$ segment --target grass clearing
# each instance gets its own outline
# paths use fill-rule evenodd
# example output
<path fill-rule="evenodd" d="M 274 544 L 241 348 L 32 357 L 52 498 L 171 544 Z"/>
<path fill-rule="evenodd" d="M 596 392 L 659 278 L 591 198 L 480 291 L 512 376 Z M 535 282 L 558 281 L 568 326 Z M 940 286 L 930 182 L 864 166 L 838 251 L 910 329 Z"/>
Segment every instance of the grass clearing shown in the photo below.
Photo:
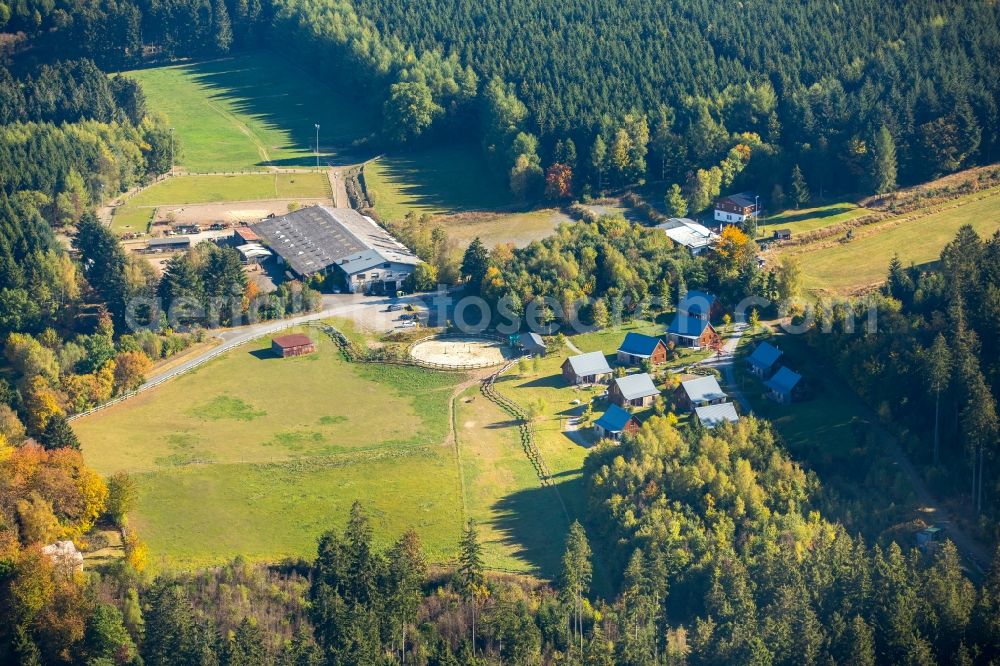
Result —
<path fill-rule="evenodd" d="M 136 70 L 126 73 L 142 84 L 150 109 L 164 113 L 175 130 L 179 145 L 177 163 L 194 172 L 231 171 L 268 166 L 315 166 L 315 124 L 320 124 L 320 164 L 347 164 L 363 160 L 357 145 L 372 133 L 371 115 L 355 91 L 339 89 L 320 80 L 271 51 L 261 51 L 208 61 Z"/>
<path fill-rule="evenodd" d="M 867 214 L 868 210 L 851 201 L 841 201 L 817 207 L 798 209 L 788 209 L 776 215 L 767 217 L 759 230 L 764 236 L 768 236 L 775 229 L 788 229 L 792 231 L 793 237 L 797 234 L 812 231 L 848 221 Z"/>
<path fill-rule="evenodd" d="M 960 227 L 966 224 L 972 225 L 981 236 L 989 236 L 1000 228 L 1000 187 L 960 197 L 932 208 L 933 212 L 908 213 L 856 231 L 854 240 L 842 243 L 837 239 L 828 239 L 801 246 L 791 246 L 778 251 L 800 258 L 805 286 L 810 289 L 838 292 L 850 292 L 881 283 L 884 279 L 892 256 L 898 253 L 904 265 L 932 263 L 937 260 L 943 247 L 952 240 Z"/>
<path fill-rule="evenodd" d="M 118 208 L 113 213 L 111 224 L 111 230 L 117 234 L 136 233 L 146 233 L 153 216 L 155 207 L 138 207 L 126 205 Z"/>
<path fill-rule="evenodd" d="M 525 247 L 533 241 L 541 240 L 553 233 L 558 225 L 564 222 L 573 223 L 571 218 L 555 208 L 549 208 L 515 213 L 470 213 L 447 216 L 441 219 L 450 239 L 464 247 L 477 237 L 489 248 L 504 243 L 512 243 L 518 247 Z"/>
<path fill-rule="evenodd" d="M 147 188 L 127 201 L 127 207 L 143 207 L 163 205 L 174 205 L 295 198 L 329 198 L 331 193 L 329 180 L 325 172 L 309 173 L 244 174 L 240 175 L 201 175 L 179 176 L 165 179 Z"/>
<path fill-rule="evenodd" d="M 513 204 L 507 184 L 490 171 L 478 146 L 467 144 L 447 144 L 399 155 L 384 156 L 367 163 L 364 168 L 365 187 L 373 198 L 377 213 L 385 220 L 402 220 L 408 212 L 442 215 L 504 207 Z"/>

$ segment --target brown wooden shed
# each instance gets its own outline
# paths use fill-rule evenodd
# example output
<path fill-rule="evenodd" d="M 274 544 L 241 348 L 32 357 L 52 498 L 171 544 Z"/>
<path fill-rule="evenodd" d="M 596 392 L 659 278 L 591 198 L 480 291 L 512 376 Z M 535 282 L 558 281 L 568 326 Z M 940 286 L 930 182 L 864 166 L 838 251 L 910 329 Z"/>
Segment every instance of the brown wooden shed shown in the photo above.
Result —
<path fill-rule="evenodd" d="M 316 348 L 314 343 L 310 337 L 304 334 L 289 334 L 272 338 L 271 347 L 274 354 L 282 358 L 309 354 L 315 352 Z"/>

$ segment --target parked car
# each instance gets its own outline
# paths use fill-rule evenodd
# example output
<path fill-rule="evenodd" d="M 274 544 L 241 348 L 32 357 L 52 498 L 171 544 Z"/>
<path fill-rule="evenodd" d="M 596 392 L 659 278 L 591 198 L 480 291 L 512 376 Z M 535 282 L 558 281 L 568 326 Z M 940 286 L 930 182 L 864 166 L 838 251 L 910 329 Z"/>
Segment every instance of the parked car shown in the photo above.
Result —
<path fill-rule="evenodd" d="M 405 314 L 400 315 L 399 319 L 402 321 L 416 320 L 418 315 L 414 314 L 407 314 L 403 313 Z"/>
<path fill-rule="evenodd" d="M 404 309 L 404 305 L 399 303 L 393 303 L 388 306 L 386 311 L 391 312 L 395 312 Z"/>
<path fill-rule="evenodd" d="M 398 323 L 398 328 L 413 328 L 417 327 L 418 323 L 412 320 L 408 320 L 406 321 L 402 321 L 399 325 Z"/>

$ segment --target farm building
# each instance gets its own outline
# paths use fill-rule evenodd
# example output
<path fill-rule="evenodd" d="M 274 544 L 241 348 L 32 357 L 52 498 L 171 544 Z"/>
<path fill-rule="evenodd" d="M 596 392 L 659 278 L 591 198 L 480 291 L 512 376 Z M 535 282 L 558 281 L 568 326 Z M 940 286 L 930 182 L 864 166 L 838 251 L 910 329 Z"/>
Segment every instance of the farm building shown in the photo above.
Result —
<path fill-rule="evenodd" d="M 680 311 L 666 330 L 667 339 L 678 346 L 689 347 L 697 349 L 713 346 L 719 342 L 719 335 L 707 320 L 690 316 Z"/>
<path fill-rule="evenodd" d="M 747 367 L 749 371 L 758 377 L 763 378 L 767 378 L 773 370 L 776 363 L 783 353 L 776 347 L 766 342 L 761 342 L 747 359 Z"/>
<path fill-rule="evenodd" d="M 547 350 L 547 346 L 542 338 L 539 334 L 532 332 L 518 336 L 518 344 L 525 352 L 534 356 L 544 356 Z"/>
<path fill-rule="evenodd" d="M 241 255 L 243 262 L 247 264 L 257 264 L 261 263 L 273 254 L 271 252 L 258 243 L 248 243 L 238 246 L 236 249 Z"/>
<path fill-rule="evenodd" d="M 302 334 L 289 334 L 272 338 L 271 348 L 275 355 L 284 358 L 309 354 L 315 352 L 315 344 L 309 336 Z"/>
<path fill-rule="evenodd" d="M 311 206 L 281 216 L 263 220 L 251 228 L 298 277 L 305 277 L 337 270 L 343 274 L 348 292 L 395 293 L 421 260 L 371 219 L 352 209 Z"/>
<path fill-rule="evenodd" d="M 718 319 L 723 314 L 724 310 L 722 304 L 716 296 L 708 292 L 693 290 L 686 293 L 678 305 L 677 312 L 686 314 L 691 317 L 703 319 L 710 321 Z"/>
<path fill-rule="evenodd" d="M 744 222 L 750 217 L 759 214 L 760 207 L 758 199 L 754 193 L 747 191 L 720 198 L 716 201 L 714 216 L 715 221 L 724 224 L 739 224 Z"/>
<path fill-rule="evenodd" d="M 168 236 L 166 237 L 150 239 L 147 244 L 147 251 L 152 252 L 184 251 L 190 248 L 192 244 L 190 238 L 186 236 Z"/>
<path fill-rule="evenodd" d="M 571 384 L 589 384 L 607 381 L 611 377 L 612 371 L 603 352 L 596 351 L 567 358 L 562 365 L 562 375 Z"/>
<path fill-rule="evenodd" d="M 261 240 L 258 234 L 254 230 L 249 227 L 235 227 L 232 239 L 234 246 L 238 246 L 250 243 L 259 243 Z"/>
<path fill-rule="evenodd" d="M 727 393 L 723 392 L 715 377 L 709 375 L 685 381 L 675 391 L 675 401 L 681 408 L 692 409 L 703 406 L 725 403 L 728 399 Z"/>
<path fill-rule="evenodd" d="M 765 386 L 770 390 L 769 397 L 779 403 L 785 404 L 790 403 L 800 394 L 802 385 L 802 377 L 797 373 L 782 365 L 777 371 L 772 378 L 765 382 Z"/>
<path fill-rule="evenodd" d="M 725 402 L 723 403 L 702 406 L 695 409 L 695 415 L 701 425 L 706 428 L 711 429 L 725 422 L 738 423 L 739 417 L 732 402 Z"/>
<path fill-rule="evenodd" d="M 638 365 L 646 361 L 652 364 L 660 364 L 666 362 L 667 349 L 662 339 L 655 337 L 632 332 L 628 332 L 617 351 L 617 362 L 627 365 Z"/>
<path fill-rule="evenodd" d="M 611 402 L 620 406 L 646 407 L 652 404 L 655 398 L 660 393 L 648 373 L 639 373 L 615 378 L 609 389 L 608 395 Z"/>
<path fill-rule="evenodd" d="M 685 248 L 693 255 L 698 255 L 708 248 L 718 239 L 718 235 L 707 228 L 687 218 L 670 218 L 664 223 L 656 226 L 660 229 L 675 243 Z"/>
<path fill-rule="evenodd" d="M 773 232 L 773 239 L 780 241 L 786 240 L 790 240 L 792 236 L 792 231 L 787 228 L 782 229 L 778 229 Z"/>
<path fill-rule="evenodd" d="M 612 404 L 602 416 L 594 422 L 594 430 L 598 437 L 619 441 L 624 434 L 633 435 L 639 430 L 639 424 L 628 411 L 617 405 Z"/>

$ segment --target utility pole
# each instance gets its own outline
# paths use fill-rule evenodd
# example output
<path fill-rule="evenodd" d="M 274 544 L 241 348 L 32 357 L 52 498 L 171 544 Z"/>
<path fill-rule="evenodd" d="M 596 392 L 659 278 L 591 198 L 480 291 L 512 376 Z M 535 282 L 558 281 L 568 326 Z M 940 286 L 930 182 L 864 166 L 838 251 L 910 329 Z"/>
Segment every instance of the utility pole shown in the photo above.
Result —
<path fill-rule="evenodd" d="M 319 168 L 319 139 L 318 141 L 320 125 L 315 123 L 316 136 L 315 145 L 316 167 Z"/>
<path fill-rule="evenodd" d="M 759 235 L 759 195 L 755 195 L 754 218 L 754 240 L 756 240 Z"/>

